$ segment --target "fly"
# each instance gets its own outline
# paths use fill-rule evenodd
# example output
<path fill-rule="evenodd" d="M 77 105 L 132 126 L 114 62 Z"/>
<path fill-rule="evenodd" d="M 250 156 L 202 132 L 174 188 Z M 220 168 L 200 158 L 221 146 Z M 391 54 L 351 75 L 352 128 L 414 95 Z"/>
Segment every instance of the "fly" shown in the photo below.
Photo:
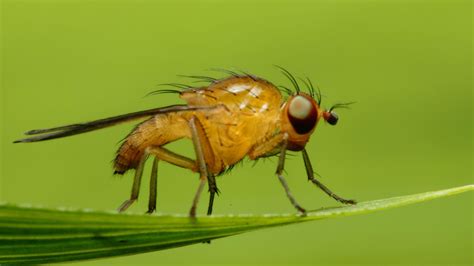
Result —
<path fill-rule="evenodd" d="M 305 146 L 316 127 L 318 121 L 322 119 L 331 125 L 337 125 L 338 117 L 333 109 L 346 107 L 351 103 L 337 104 L 327 110 L 321 109 L 321 92 L 315 89 L 309 79 L 301 80 L 308 92 L 301 91 L 299 82 L 286 70 L 279 67 L 283 74 L 291 81 L 293 89 L 282 86 L 278 87 L 266 80 L 249 74 L 226 71 L 230 76 L 223 79 L 195 76 L 190 76 L 210 83 L 204 87 L 193 87 L 176 83 L 166 84 L 178 88 L 155 91 L 151 94 L 170 93 L 177 93 L 187 104 L 169 106 L 131 113 L 89 122 L 44 129 L 31 130 L 25 133 L 31 137 L 15 141 L 15 143 L 35 142 L 65 137 L 83 133 L 138 119 L 145 119 L 124 140 L 117 152 L 114 162 L 114 173 L 122 175 L 130 170 L 135 170 L 131 196 L 118 208 L 120 212 L 124 211 L 138 199 L 139 191 L 145 163 L 150 156 L 154 158 L 151 173 L 148 213 L 153 213 L 156 208 L 157 182 L 157 164 L 162 161 L 199 173 L 200 181 L 189 212 L 190 217 L 195 217 L 198 201 L 207 182 L 210 196 L 207 214 L 212 215 L 214 198 L 218 191 L 215 177 L 230 169 L 246 156 L 251 160 L 272 156 L 279 156 L 276 174 L 292 205 L 304 215 L 306 211 L 298 203 L 291 193 L 283 174 L 286 151 L 301 152 L 308 179 L 332 198 L 344 204 L 356 204 L 354 200 L 345 199 L 335 194 L 315 178 L 313 169 Z M 192 139 L 196 159 L 191 159 L 174 152 L 162 146 L 184 138 Z M 288 95 L 286 99 L 282 96 L 282 91 Z"/>

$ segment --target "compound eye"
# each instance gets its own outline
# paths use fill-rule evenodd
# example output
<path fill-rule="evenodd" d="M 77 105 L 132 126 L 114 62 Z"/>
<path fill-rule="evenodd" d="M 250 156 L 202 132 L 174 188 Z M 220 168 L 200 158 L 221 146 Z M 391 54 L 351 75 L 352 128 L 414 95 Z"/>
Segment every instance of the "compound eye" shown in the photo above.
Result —
<path fill-rule="evenodd" d="M 315 107 L 310 100 L 305 97 L 298 95 L 293 98 L 289 104 L 288 112 L 288 116 L 294 130 L 299 134 L 306 134 L 310 132 L 315 127 L 317 120 L 318 114 L 317 116 L 317 111 Z"/>
<path fill-rule="evenodd" d="M 323 116 L 326 121 L 327 122 L 331 125 L 336 125 L 338 121 L 338 115 L 334 112 L 333 111 L 327 112 L 327 111 L 323 113 Z"/>

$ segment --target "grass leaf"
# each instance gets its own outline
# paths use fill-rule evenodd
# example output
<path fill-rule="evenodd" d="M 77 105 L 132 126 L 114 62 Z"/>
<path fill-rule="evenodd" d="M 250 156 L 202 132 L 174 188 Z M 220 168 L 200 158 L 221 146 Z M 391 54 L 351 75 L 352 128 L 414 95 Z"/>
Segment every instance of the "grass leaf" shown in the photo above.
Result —
<path fill-rule="evenodd" d="M 214 239 L 225 237 L 259 229 L 336 217 L 368 213 L 430 200 L 474 190 L 474 184 L 460 187 L 431 192 L 359 203 L 358 205 L 322 209 L 309 212 L 307 216 L 303 217 L 294 214 L 280 215 L 236 215 L 200 217 L 194 220 L 186 216 L 166 215 L 151 215 L 123 214 L 80 210 L 50 209 L 38 208 L 5 204 L 0 204 L 0 263 L 46 263 L 79 260 L 117 256 L 154 251 L 188 245 Z"/>

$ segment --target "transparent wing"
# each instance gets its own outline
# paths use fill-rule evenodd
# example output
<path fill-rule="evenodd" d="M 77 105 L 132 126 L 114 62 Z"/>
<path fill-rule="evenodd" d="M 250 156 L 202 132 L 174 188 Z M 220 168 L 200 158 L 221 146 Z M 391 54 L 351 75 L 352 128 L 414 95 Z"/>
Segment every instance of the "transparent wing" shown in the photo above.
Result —
<path fill-rule="evenodd" d="M 121 123 L 165 113 L 211 109 L 218 106 L 192 107 L 185 105 L 173 105 L 168 107 L 157 108 L 141 111 L 111 117 L 88 122 L 80 123 L 57 127 L 44 129 L 36 129 L 25 132 L 25 135 L 36 135 L 31 137 L 14 141 L 14 143 L 20 143 L 35 142 L 59 138 L 80 134 L 116 125 Z"/>

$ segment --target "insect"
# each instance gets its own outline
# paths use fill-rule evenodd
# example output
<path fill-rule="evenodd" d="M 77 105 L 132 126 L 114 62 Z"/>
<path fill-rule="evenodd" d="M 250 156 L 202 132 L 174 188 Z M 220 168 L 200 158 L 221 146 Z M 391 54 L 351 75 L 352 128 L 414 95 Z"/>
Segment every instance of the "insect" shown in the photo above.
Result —
<path fill-rule="evenodd" d="M 130 170 L 135 170 L 131 196 L 117 210 L 124 211 L 138 199 L 139 191 L 145 163 L 149 157 L 154 157 L 151 173 L 148 213 L 154 212 L 156 208 L 157 180 L 157 164 L 162 161 L 187 169 L 199 174 L 199 184 L 188 215 L 195 218 L 197 205 L 204 188 L 207 182 L 210 195 L 207 214 L 212 215 L 214 198 L 218 190 L 215 177 L 229 170 L 246 156 L 252 161 L 265 157 L 278 156 L 276 175 L 282 185 L 291 204 L 304 215 L 306 210 L 300 206 L 292 194 L 283 175 L 286 153 L 290 151 L 301 152 L 308 179 L 332 198 L 344 204 L 355 204 L 355 200 L 349 200 L 338 196 L 316 179 L 305 145 L 314 131 L 318 122 L 322 119 L 331 125 L 337 125 L 338 117 L 333 109 L 346 107 L 351 103 L 337 104 L 325 111 L 321 107 L 322 96 L 318 87 L 317 91 L 309 79 L 299 79 L 306 86 L 307 92 L 302 91 L 297 79 L 284 68 L 279 67 L 282 73 L 291 81 L 293 89 L 283 86 L 278 87 L 266 80 L 250 74 L 224 70 L 230 76 L 222 79 L 197 76 L 189 76 L 208 82 L 207 86 L 199 87 L 173 83 L 168 85 L 178 88 L 155 91 L 151 94 L 170 93 L 177 93 L 187 104 L 169 106 L 126 114 L 94 121 L 44 129 L 31 130 L 25 133 L 31 137 L 15 141 L 15 143 L 35 142 L 65 137 L 96 130 L 132 120 L 148 118 L 139 124 L 124 140 L 117 152 L 114 162 L 115 174 L 122 175 Z M 179 140 L 185 138 L 192 140 L 196 158 L 192 159 L 176 153 L 164 147 L 165 144 Z"/>

